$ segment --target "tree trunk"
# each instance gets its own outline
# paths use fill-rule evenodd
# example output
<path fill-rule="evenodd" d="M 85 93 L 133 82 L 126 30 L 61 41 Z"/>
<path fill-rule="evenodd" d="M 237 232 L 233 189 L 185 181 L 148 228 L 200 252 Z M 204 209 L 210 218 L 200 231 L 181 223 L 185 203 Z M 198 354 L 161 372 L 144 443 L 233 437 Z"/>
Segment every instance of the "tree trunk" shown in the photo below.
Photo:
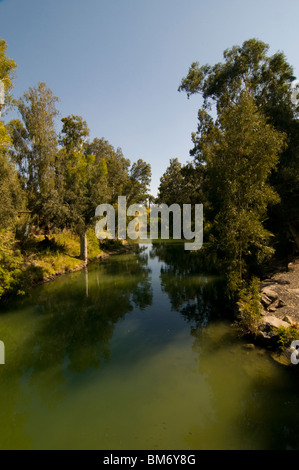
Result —
<path fill-rule="evenodd" d="M 87 264 L 87 235 L 85 230 L 84 232 L 80 234 L 80 259 L 84 261 L 84 264 Z"/>

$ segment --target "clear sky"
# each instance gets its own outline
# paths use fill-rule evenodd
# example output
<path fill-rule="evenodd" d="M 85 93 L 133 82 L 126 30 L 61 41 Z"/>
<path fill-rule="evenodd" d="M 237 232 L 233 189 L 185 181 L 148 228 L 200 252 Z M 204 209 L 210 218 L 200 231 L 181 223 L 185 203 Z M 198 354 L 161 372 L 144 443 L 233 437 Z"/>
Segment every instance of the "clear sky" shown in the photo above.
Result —
<path fill-rule="evenodd" d="M 180 82 L 193 61 L 212 64 L 222 60 L 224 50 L 254 37 L 269 44 L 271 54 L 279 50 L 283 51 L 299 77 L 299 0 L 291 0 L 78 0 L 0 0 L 0 36 L 8 43 L 8 55 L 16 61 L 18 65 L 14 96 L 19 97 L 31 86 L 36 86 L 39 81 L 44 81 L 60 99 L 58 106 L 61 118 L 70 114 L 81 115 L 88 123 L 91 138 L 104 137 L 115 147 L 121 147 L 125 156 L 133 162 L 141 158 L 152 165 L 152 194 L 156 194 L 160 177 L 168 166 L 170 158 L 177 157 L 182 162 L 189 160 L 189 151 L 192 146 L 191 135 L 197 124 L 197 111 L 201 103 L 200 96 L 194 96 L 187 100 L 186 94 L 177 91 Z"/>

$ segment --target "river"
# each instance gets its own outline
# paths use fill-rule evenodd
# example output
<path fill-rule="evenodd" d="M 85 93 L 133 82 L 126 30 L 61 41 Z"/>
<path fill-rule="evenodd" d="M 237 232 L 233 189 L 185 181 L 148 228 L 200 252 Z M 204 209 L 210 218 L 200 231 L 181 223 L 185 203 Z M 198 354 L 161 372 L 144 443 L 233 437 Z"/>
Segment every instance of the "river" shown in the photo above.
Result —
<path fill-rule="evenodd" d="M 273 449 L 297 449 L 299 445 L 298 374 L 295 368 L 287 368 L 275 362 L 268 351 L 261 348 L 249 349 L 231 325 L 232 320 L 224 309 L 221 278 L 203 273 L 197 262 L 179 244 L 155 243 L 142 246 L 132 253 L 113 256 L 89 266 L 88 270 L 59 277 L 53 282 L 35 287 L 27 297 L 10 301 L 0 312 L 0 339 L 5 343 L 5 364 L 0 366 L 0 449 L 94 449 L 117 450 Z"/>

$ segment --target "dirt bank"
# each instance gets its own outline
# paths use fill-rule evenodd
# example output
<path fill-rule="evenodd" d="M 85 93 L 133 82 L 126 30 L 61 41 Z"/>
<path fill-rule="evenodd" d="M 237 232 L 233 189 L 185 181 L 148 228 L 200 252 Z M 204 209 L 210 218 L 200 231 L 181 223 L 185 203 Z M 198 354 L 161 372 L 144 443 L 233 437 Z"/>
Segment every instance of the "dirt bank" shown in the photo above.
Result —
<path fill-rule="evenodd" d="M 288 270 L 282 268 L 277 272 L 275 272 L 261 283 L 262 293 L 262 300 L 264 308 L 264 313 L 267 315 L 271 314 L 279 319 L 283 320 L 288 317 L 294 321 L 299 323 L 299 256 L 294 261 L 288 264 Z M 271 295 L 272 290 L 276 295 Z"/>

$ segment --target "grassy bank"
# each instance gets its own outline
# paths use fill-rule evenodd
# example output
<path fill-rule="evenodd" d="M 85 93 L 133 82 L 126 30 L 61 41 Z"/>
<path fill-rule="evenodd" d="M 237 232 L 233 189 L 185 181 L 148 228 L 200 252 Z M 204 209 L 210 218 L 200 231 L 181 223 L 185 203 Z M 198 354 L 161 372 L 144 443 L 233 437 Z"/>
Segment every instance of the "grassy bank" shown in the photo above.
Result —
<path fill-rule="evenodd" d="M 5 231 L 0 232 L 0 300 L 3 301 L 12 295 L 24 295 L 30 287 L 50 280 L 61 274 L 77 271 L 84 267 L 84 263 L 80 258 L 80 241 L 78 235 L 69 230 L 63 230 L 51 234 L 46 238 L 42 235 L 35 236 L 31 235 L 25 240 L 21 242 L 17 240 L 12 232 Z M 107 243 L 100 246 L 99 241 L 94 234 L 94 230 L 90 229 L 87 233 L 88 247 L 88 263 L 100 257 L 104 257 L 115 250 L 119 250 L 123 245 L 119 242 Z"/>

